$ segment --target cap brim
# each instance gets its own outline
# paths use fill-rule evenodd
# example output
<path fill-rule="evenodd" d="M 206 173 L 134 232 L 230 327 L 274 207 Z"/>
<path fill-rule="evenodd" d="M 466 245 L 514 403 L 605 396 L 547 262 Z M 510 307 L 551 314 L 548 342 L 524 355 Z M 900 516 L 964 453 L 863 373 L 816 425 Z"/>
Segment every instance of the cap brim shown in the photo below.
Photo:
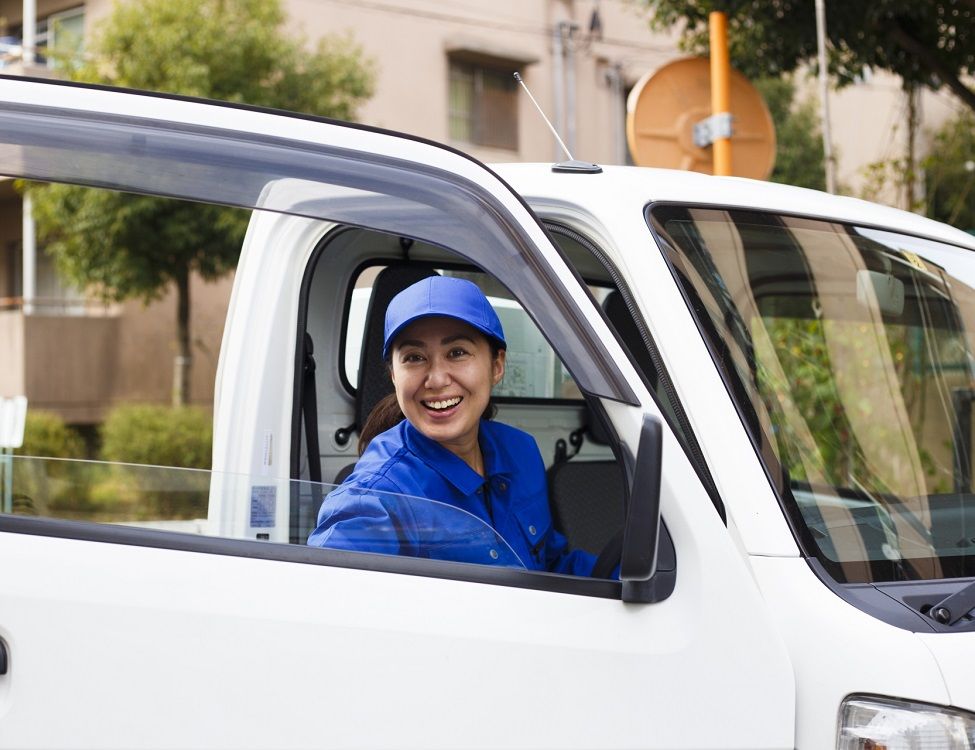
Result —
<path fill-rule="evenodd" d="M 484 335 L 489 341 L 493 341 L 497 343 L 500 349 L 506 350 L 507 346 L 505 341 L 499 338 L 492 332 L 479 325 L 461 317 L 441 312 L 429 312 L 417 315 L 401 323 L 389 336 L 384 346 L 382 355 L 384 359 L 389 359 L 390 351 L 397 337 L 408 327 L 415 322 L 422 319 L 436 317 L 442 317 L 454 319 L 469 326 Z"/>

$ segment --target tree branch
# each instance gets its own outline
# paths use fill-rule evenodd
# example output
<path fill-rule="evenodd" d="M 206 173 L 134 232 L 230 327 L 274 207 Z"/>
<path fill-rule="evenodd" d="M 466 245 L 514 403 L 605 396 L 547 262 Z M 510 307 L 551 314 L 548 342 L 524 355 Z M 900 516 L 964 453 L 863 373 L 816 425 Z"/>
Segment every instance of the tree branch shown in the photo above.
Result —
<path fill-rule="evenodd" d="M 924 67 L 930 72 L 934 74 L 958 96 L 966 106 L 975 111 L 975 93 L 962 83 L 958 75 L 944 64 L 923 44 L 911 35 L 895 20 L 889 30 L 891 39 L 912 56 Z M 975 5 L 975 0 L 970 1 Z"/>

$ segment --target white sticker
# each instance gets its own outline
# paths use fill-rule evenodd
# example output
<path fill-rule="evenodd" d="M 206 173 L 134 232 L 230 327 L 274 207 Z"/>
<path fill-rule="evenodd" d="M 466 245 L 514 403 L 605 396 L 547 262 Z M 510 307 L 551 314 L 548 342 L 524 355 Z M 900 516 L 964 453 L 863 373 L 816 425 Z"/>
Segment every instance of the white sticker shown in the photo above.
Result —
<path fill-rule="evenodd" d="M 251 490 L 250 521 L 250 526 L 254 528 L 267 528 L 275 526 L 276 506 L 276 486 L 253 486 Z"/>
<path fill-rule="evenodd" d="M 267 476 L 273 463 L 273 431 L 265 431 L 264 436 L 262 458 L 262 475 Z"/>
<path fill-rule="evenodd" d="M 17 396 L 12 398 L 0 398 L 0 448 L 16 449 L 21 447 L 23 443 L 27 406 L 28 402 L 26 396 Z"/>

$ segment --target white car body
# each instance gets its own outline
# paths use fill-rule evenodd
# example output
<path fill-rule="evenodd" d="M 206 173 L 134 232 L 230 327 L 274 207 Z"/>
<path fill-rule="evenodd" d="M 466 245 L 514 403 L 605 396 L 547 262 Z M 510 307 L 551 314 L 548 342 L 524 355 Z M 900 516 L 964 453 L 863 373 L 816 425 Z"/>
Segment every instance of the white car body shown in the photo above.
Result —
<path fill-rule="evenodd" d="M 559 289 L 560 301 L 596 334 L 632 399 L 599 398 L 624 450 L 635 457 L 645 414 L 664 421 L 660 508 L 677 556 L 676 586 L 662 601 L 640 604 L 546 588 L 552 576 L 518 571 L 520 579 L 466 578 L 452 567 L 419 572 L 288 546 L 287 484 L 294 476 L 296 340 L 306 268 L 320 243 L 336 226 L 310 209 L 302 215 L 255 212 L 238 268 L 221 350 L 216 388 L 214 470 L 225 473 L 211 496 L 208 535 L 194 541 L 160 530 L 122 537 L 120 529 L 0 516 L 0 640 L 9 652 L 9 670 L 0 677 L 0 747 L 469 747 L 822 748 L 835 746 L 840 703 L 852 694 L 869 694 L 975 711 L 970 668 L 975 662 L 975 632 L 912 632 L 865 612 L 822 583 L 800 550 L 734 404 L 643 215 L 651 202 L 742 207 L 878 226 L 975 250 L 971 236 L 914 215 L 850 199 L 755 181 L 633 168 L 606 168 L 601 174 L 557 174 L 547 165 L 503 165 L 492 171 L 454 151 L 393 134 L 199 102 L 6 79 L 0 81 L 0 150 L 11 174 L 52 179 L 33 170 L 31 147 L 9 134 L 3 110 L 58 117 L 161 122 L 243 141 L 271 134 L 283 142 L 394 161 L 403 173 L 437 170 L 479 190 L 524 233 L 532 259 Z M 724 524 L 656 401 L 539 220 L 556 222 L 595 241 L 630 290 L 673 380 L 727 513 Z M 353 446 L 330 442 L 334 427 L 349 423 L 353 404 L 324 362 L 341 362 L 337 333 L 318 357 L 319 419 L 327 470 L 354 459 Z M 261 197 L 264 207 L 293 211 L 302 200 L 370 199 L 367 190 L 308 177 L 269 182 Z M 247 488 L 278 485 L 273 526 L 259 529 L 248 514 Z M 351 247 L 345 257 L 330 258 L 338 290 L 348 283 L 359 257 Z M 317 318 L 342 321 L 342 296 L 315 297 Z M 545 432 L 538 406 L 513 407 L 509 414 Z"/>

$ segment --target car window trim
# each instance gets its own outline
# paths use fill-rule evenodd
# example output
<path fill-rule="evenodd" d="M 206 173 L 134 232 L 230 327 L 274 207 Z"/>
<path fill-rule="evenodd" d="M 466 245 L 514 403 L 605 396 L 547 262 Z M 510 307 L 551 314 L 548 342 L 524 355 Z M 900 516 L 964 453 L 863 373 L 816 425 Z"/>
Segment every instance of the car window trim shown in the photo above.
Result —
<path fill-rule="evenodd" d="M 206 200 L 197 194 L 202 188 L 185 175 L 170 175 L 171 184 L 162 184 L 153 173 L 152 181 L 135 169 L 139 159 L 167 159 L 178 153 L 187 165 L 222 163 L 234 153 L 233 167 L 240 175 L 239 185 L 218 199 L 219 203 L 299 215 L 384 231 L 372 224 L 372 215 L 357 203 L 338 204 L 327 211 L 259 205 L 265 198 L 254 193 L 267 172 L 348 190 L 372 192 L 392 201 L 390 205 L 403 211 L 403 200 L 412 201 L 410 215 L 417 222 L 416 205 L 425 205 L 439 217 L 451 215 L 452 209 L 463 203 L 478 207 L 483 219 L 482 229 L 492 229 L 484 247 L 472 250 L 468 260 L 487 269 L 511 288 L 522 286 L 524 277 L 534 293 L 518 295 L 526 299 L 541 295 L 553 304 L 525 308 L 538 324 L 538 314 L 547 324 L 538 326 L 550 343 L 552 334 L 567 340 L 565 363 L 582 389 L 625 403 L 638 404 L 637 397 L 625 375 L 619 371 L 583 310 L 566 294 L 558 270 L 544 260 L 528 227 L 534 227 L 551 242 L 551 238 L 525 200 L 486 166 L 466 156 L 499 185 L 485 185 L 479 180 L 445 168 L 366 150 L 277 136 L 250 130 L 237 131 L 210 124 L 196 124 L 47 105 L 8 102 L 0 111 L 0 125 L 6 147 L 22 149 L 25 168 L 11 169 L 11 176 L 43 181 L 54 181 L 190 200 Z M 66 134 L 76 141 L 94 144 L 106 154 L 106 164 L 124 157 L 131 165 L 129 175 L 102 184 L 97 174 L 76 173 L 81 164 L 68 167 L 38 150 L 56 143 L 63 149 L 70 147 Z M 496 273 L 505 262 L 488 251 L 493 243 L 503 243 L 531 274 Z M 120 128 L 129 138 L 95 138 L 93 127 Z M 520 203 L 526 216 L 516 217 L 498 196 Z M 387 137 L 437 146 L 426 140 L 386 132 Z M 244 141 L 256 149 L 249 161 L 239 158 Z M 442 239 L 458 228 L 439 228 L 432 234 Z M 142 92 L 110 90 L 136 100 Z M 347 124 L 321 120 L 332 127 L 345 128 Z M 269 112 L 278 117 L 295 117 L 290 113 Z M 557 314 L 562 322 L 547 330 Z M 219 110 L 222 103 L 205 103 Z M 432 193 L 444 199 L 432 202 Z"/>
<path fill-rule="evenodd" d="M 545 572 L 390 555 L 332 549 L 296 544 L 226 538 L 84 521 L 0 514 L 0 532 L 176 551 L 324 566 L 484 584 L 617 600 L 621 599 L 621 585 L 619 581 L 596 579 Z"/>

